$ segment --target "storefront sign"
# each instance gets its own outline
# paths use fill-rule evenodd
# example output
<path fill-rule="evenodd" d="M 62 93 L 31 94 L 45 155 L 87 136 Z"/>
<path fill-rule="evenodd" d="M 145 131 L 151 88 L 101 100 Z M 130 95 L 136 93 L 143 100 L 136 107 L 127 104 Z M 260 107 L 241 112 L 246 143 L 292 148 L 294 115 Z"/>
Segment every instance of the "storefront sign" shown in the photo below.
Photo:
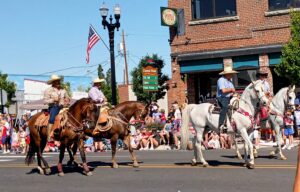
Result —
<path fill-rule="evenodd" d="M 165 7 L 161 7 L 161 25 L 166 26 L 171 26 L 176 27 L 178 23 L 177 10 L 178 9 L 169 8 Z"/>
<path fill-rule="evenodd" d="M 143 90 L 146 91 L 158 91 L 158 72 L 157 68 L 150 65 L 149 65 L 143 68 Z"/>

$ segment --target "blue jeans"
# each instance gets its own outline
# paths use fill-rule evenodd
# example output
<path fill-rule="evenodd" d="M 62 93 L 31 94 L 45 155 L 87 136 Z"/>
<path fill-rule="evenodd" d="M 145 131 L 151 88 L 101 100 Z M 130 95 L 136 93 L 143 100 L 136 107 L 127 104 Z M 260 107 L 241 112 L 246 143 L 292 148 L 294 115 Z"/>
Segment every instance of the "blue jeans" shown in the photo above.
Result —
<path fill-rule="evenodd" d="M 219 127 L 224 124 L 224 123 L 228 109 L 228 106 L 230 102 L 230 97 L 218 97 L 217 99 L 218 103 L 221 108 L 219 119 Z"/>
<path fill-rule="evenodd" d="M 56 115 L 58 114 L 61 108 L 59 105 L 54 105 L 50 107 L 49 106 L 49 111 L 50 115 L 49 124 L 54 124 Z"/>

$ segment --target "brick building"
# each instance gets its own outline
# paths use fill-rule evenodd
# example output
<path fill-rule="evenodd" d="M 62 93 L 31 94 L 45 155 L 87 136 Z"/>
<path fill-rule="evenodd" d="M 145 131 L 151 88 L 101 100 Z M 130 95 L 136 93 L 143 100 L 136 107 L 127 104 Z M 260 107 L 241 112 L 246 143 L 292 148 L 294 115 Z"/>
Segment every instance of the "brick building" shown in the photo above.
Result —
<path fill-rule="evenodd" d="M 300 7 L 300 0 L 192 0 L 169 0 L 167 5 L 171 8 L 182 9 L 184 14 L 184 25 L 182 25 L 184 33 L 178 34 L 174 28 L 170 28 L 170 40 L 172 64 L 171 63 L 172 77 L 170 89 L 168 93 L 169 99 L 169 105 L 176 100 L 180 103 L 184 102 L 186 95 L 190 103 L 199 103 L 204 96 L 214 96 L 216 92 L 216 83 L 219 76 L 219 72 L 223 70 L 224 65 L 232 65 L 234 69 L 240 72 L 233 78 L 236 88 L 242 89 L 251 82 L 251 78 L 255 77 L 257 69 L 261 68 L 269 73 L 269 80 L 272 88 L 276 92 L 287 83 L 274 73 L 274 66 L 280 62 L 281 51 L 283 44 L 289 40 L 290 36 L 290 17 L 289 15 L 290 7 Z"/>

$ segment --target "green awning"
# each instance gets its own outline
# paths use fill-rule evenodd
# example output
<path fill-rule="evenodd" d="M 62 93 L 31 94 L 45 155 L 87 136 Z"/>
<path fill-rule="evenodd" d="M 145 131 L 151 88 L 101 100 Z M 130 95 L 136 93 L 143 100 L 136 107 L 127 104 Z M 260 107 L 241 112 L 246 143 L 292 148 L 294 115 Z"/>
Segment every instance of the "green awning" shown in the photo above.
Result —
<path fill-rule="evenodd" d="M 259 56 L 257 55 L 248 55 L 244 56 L 240 56 L 231 58 L 233 59 L 233 65 L 234 69 L 239 70 L 239 69 L 252 68 L 258 68 L 259 66 Z"/>
<path fill-rule="evenodd" d="M 199 72 L 218 71 L 222 71 L 223 69 L 223 60 L 222 58 L 218 58 L 216 59 L 210 59 L 187 61 L 182 61 L 178 64 L 180 64 L 180 72 L 183 73 L 190 73 Z"/>
<path fill-rule="evenodd" d="M 281 53 L 270 53 L 269 55 L 268 53 L 269 60 L 269 64 L 270 66 L 279 64 L 280 62 Z"/>

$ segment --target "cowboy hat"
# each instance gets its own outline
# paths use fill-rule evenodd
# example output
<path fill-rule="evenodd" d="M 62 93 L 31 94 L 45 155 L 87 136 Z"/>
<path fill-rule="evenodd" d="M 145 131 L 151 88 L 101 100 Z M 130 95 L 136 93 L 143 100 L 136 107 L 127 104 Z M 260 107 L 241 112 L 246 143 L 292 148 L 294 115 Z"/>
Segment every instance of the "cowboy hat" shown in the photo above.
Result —
<path fill-rule="evenodd" d="M 54 74 L 55 75 L 51 75 L 51 77 L 47 82 L 47 84 L 51 84 L 56 81 L 61 80 L 61 76 L 60 78 L 59 76 Z"/>
<path fill-rule="evenodd" d="M 101 83 L 106 81 L 103 79 L 97 78 L 93 80 L 93 83 Z"/>
<path fill-rule="evenodd" d="M 266 75 L 267 77 L 268 74 L 269 73 L 261 69 L 260 68 L 257 72 L 257 75 Z"/>
<path fill-rule="evenodd" d="M 225 70 L 218 74 L 222 75 L 229 74 L 234 74 L 239 73 L 237 71 L 233 70 L 231 66 L 225 66 L 224 69 Z"/>

